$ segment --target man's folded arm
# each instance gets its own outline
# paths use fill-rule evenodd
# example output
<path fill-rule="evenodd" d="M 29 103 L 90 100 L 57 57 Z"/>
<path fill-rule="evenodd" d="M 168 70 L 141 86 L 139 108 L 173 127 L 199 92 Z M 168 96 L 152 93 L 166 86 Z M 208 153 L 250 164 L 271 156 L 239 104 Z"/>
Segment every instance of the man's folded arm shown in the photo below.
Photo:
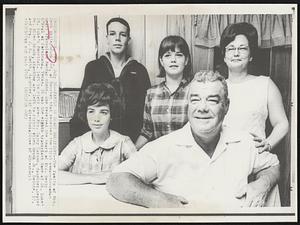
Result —
<path fill-rule="evenodd" d="M 280 174 L 280 165 L 278 164 L 274 166 L 272 166 L 270 167 L 261 171 L 259 171 L 256 175 L 256 180 L 260 181 L 265 183 L 268 188 L 268 191 L 270 191 L 272 187 L 273 187 L 279 182 Z"/>
<path fill-rule="evenodd" d="M 261 207 L 265 205 L 267 197 L 273 187 L 278 183 L 280 176 L 280 165 L 278 164 L 262 170 L 256 173 L 256 179 L 240 189 L 237 193 L 235 197 L 240 198 L 245 195 L 246 195 L 246 200 L 244 206 L 247 207 Z"/>
<path fill-rule="evenodd" d="M 255 176 L 255 180 L 247 185 L 246 192 L 246 201 L 245 206 L 256 207 L 264 206 L 268 195 L 273 187 L 278 183 L 280 176 L 280 168 L 279 161 L 276 155 L 268 152 L 258 153 L 255 148 L 255 160 L 253 166 L 253 170 L 252 172 Z"/>
<path fill-rule="evenodd" d="M 107 182 L 106 187 L 109 193 L 114 197 L 119 200 L 123 202 L 134 204 L 149 208 L 165 208 L 182 207 L 183 205 L 189 203 L 183 197 L 177 196 L 159 191 L 150 186 L 146 184 L 141 180 L 132 174 L 127 172 L 121 172 L 117 173 L 112 173 Z"/>

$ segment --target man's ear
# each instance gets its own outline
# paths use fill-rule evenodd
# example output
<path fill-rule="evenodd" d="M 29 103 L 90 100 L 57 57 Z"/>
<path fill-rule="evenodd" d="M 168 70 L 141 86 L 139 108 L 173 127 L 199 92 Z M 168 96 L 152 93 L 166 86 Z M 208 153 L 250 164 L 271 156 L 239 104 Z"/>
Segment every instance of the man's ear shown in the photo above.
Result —
<path fill-rule="evenodd" d="M 230 104 L 230 100 L 231 99 L 227 98 L 227 102 L 225 103 L 226 105 L 225 111 L 226 109 L 225 114 L 226 115 L 229 109 Z"/>

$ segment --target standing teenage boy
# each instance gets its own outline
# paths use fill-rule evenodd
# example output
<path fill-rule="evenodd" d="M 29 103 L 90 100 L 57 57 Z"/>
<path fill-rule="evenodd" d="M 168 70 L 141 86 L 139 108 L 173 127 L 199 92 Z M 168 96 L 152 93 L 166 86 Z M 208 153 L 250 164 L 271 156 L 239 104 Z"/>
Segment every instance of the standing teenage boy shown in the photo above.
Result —
<path fill-rule="evenodd" d="M 107 36 L 106 37 L 109 51 L 98 59 L 91 61 L 86 65 L 84 77 L 78 99 L 80 99 L 83 89 L 92 83 L 97 83 L 106 82 L 111 83 L 121 98 L 122 110 L 120 118 L 117 118 L 111 121 L 111 129 L 115 130 L 130 137 L 134 141 L 136 140 L 142 127 L 144 103 L 146 92 L 150 85 L 150 81 L 148 73 L 145 67 L 127 54 L 127 50 L 130 39 L 130 27 L 126 20 L 117 17 L 109 20 L 106 25 Z M 70 122 L 70 128 L 71 138 L 73 138 L 83 134 L 89 129 L 78 117 L 78 100 L 75 109 L 74 115 Z"/>

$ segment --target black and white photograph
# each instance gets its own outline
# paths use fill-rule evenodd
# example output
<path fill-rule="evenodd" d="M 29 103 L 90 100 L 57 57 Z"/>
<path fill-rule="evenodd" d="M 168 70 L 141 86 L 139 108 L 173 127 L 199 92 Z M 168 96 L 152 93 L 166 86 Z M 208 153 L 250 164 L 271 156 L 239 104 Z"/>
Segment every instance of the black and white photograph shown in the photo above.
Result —
<path fill-rule="evenodd" d="M 3 209 L 4 221 L 82 222 L 297 222 L 297 4 L 203 4 L 43 5 L 26 5 L 3 5 L 3 101 L 5 105 L 3 109 Z"/>

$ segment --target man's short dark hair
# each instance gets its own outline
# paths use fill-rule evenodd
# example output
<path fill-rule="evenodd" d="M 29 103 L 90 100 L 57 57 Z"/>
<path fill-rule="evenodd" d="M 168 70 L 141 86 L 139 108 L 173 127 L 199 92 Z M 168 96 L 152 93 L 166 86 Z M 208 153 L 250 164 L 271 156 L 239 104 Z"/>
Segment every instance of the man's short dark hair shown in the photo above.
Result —
<path fill-rule="evenodd" d="M 124 25 L 125 26 L 126 26 L 129 38 L 130 36 L 130 27 L 128 23 L 125 19 L 118 17 L 113 17 L 115 18 L 111 18 L 106 24 L 106 30 L 108 35 L 108 27 L 111 23 L 116 22 L 118 22 Z"/>

